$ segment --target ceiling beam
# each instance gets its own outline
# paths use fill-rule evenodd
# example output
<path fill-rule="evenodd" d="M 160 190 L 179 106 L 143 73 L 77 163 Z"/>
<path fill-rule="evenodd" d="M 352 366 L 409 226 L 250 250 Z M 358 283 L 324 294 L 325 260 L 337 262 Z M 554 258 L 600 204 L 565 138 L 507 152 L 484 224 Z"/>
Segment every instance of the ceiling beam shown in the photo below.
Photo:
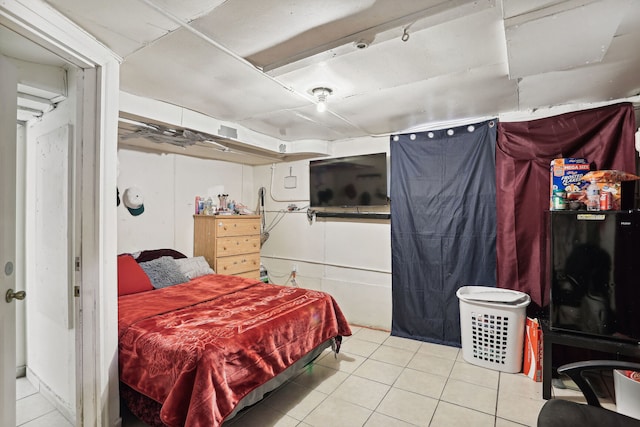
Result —
<path fill-rule="evenodd" d="M 485 10 L 495 6 L 495 0 L 448 0 L 435 5 L 354 33 L 349 35 L 297 53 L 281 60 L 259 67 L 265 72 L 272 76 L 281 75 L 287 72 L 307 66 L 311 62 L 316 62 L 323 59 L 323 54 L 327 59 L 360 48 L 354 44 L 364 40 L 367 46 L 374 42 L 378 43 L 397 37 L 402 37 L 403 32 L 391 31 L 401 28 L 407 30 L 417 31 L 428 28 Z"/>

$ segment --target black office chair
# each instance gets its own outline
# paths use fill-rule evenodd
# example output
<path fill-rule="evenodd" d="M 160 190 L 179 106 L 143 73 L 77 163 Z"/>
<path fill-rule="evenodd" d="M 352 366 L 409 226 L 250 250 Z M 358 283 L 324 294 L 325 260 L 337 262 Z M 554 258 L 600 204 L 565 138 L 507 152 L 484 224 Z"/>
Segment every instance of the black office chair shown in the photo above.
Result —
<path fill-rule="evenodd" d="M 558 368 L 558 373 L 567 375 L 578 387 L 586 399 L 587 404 L 558 399 L 552 399 L 547 401 L 539 413 L 537 427 L 563 427 L 578 426 L 582 427 L 595 426 L 620 427 L 640 427 L 640 420 L 603 408 L 600 403 L 598 395 L 606 394 L 609 387 L 603 380 L 602 372 L 611 372 L 615 369 L 640 371 L 640 363 L 603 360 L 593 360 L 595 361 L 578 362 L 564 365 Z"/>

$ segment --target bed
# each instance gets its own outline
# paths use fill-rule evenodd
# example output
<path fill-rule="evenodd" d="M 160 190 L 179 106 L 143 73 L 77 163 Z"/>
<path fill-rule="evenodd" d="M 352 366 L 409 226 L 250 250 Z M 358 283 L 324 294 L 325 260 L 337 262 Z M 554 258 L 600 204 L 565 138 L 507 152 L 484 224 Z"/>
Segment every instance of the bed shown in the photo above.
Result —
<path fill-rule="evenodd" d="M 162 259 L 173 266 L 166 256 L 143 261 L 136 260 L 130 255 L 118 256 L 119 316 L 119 370 L 122 399 L 132 413 L 150 425 L 185 426 L 218 426 L 236 414 L 240 409 L 261 399 L 263 395 L 281 384 L 329 346 L 339 352 L 341 337 L 351 335 L 347 322 L 335 300 L 326 293 L 305 289 L 267 284 L 253 279 L 215 274 L 205 265 L 197 272 L 181 270 L 180 266 L 194 260 L 172 254 L 169 258 L 173 259 L 184 276 L 171 278 L 167 284 L 161 283 L 170 273 L 157 268 L 150 271 L 147 264 Z"/>

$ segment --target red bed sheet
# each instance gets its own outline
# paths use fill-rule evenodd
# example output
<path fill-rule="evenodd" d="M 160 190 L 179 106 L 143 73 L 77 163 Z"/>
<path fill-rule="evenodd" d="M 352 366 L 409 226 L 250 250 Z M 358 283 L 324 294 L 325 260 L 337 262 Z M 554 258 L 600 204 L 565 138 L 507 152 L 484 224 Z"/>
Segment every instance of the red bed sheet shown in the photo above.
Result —
<path fill-rule="evenodd" d="M 161 403 L 160 419 L 168 426 L 219 426 L 246 394 L 277 375 L 321 343 L 333 337 L 351 335 L 347 321 L 334 299 L 326 293 L 304 289 L 267 284 L 251 279 L 221 275 L 206 275 L 183 284 L 141 293 L 119 297 L 119 360 L 120 380 L 133 389 Z"/>

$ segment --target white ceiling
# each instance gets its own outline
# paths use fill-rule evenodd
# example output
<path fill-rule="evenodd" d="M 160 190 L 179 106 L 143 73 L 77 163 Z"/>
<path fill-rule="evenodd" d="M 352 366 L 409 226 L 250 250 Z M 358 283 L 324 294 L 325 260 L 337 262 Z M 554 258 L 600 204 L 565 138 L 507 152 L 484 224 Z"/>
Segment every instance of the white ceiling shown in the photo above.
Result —
<path fill-rule="evenodd" d="M 19 60 L 14 62 L 19 71 L 19 81 L 17 89 L 18 95 L 17 103 L 18 107 L 17 116 L 18 122 L 24 122 L 39 117 L 55 108 L 55 104 L 65 99 L 67 94 L 66 87 L 58 86 L 50 82 L 58 80 L 62 81 L 63 67 L 67 66 L 63 60 L 45 49 L 28 41 L 16 33 L 0 25 L 0 54 Z M 33 74 L 47 75 L 47 78 L 38 77 Z"/>
<path fill-rule="evenodd" d="M 436 123 L 494 117 L 501 113 L 527 111 L 553 106 L 606 101 L 640 94 L 640 3 L 636 0 L 253 0 L 47 0 L 49 4 L 90 33 L 124 59 L 121 68 L 121 89 L 128 93 L 170 103 L 286 141 L 314 139 L 329 141 L 369 135 L 385 135 Z M 318 114 L 310 89 L 321 85 L 332 89 L 327 112 Z"/>

